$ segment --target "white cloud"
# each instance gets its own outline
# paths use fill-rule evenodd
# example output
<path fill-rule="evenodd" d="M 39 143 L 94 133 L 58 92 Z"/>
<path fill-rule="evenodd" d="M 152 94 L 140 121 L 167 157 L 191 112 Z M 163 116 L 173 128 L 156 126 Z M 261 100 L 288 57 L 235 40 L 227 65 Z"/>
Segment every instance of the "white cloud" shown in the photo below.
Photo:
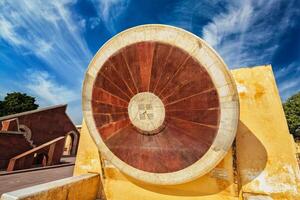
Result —
<path fill-rule="evenodd" d="M 69 10 L 70 8 L 77 0 L 57 0 L 47 1 L 37 0 L 33 2 L 29 0 L 3 0 L 0 5 L 0 37 L 12 46 L 18 54 L 24 55 L 33 54 L 47 64 L 46 66 L 50 68 L 70 83 L 74 82 L 74 77 L 83 77 L 83 72 L 92 56 L 90 51 L 83 36 L 83 27 L 85 27 L 85 21 L 81 19 Z M 76 84 L 80 85 L 79 80 Z"/>
<path fill-rule="evenodd" d="M 297 12 L 300 12 L 299 8 L 295 8 L 296 0 L 284 1 L 286 0 L 271 0 L 267 1 L 263 0 L 231 0 L 227 1 L 219 0 L 205 0 L 201 1 L 193 0 L 186 0 L 175 2 L 165 15 L 163 20 L 169 24 L 181 27 L 193 32 L 199 35 L 216 49 L 230 68 L 235 68 L 245 66 L 250 66 L 270 63 L 280 43 L 280 39 L 287 29 L 294 25 L 295 21 L 293 18 Z"/>
<path fill-rule="evenodd" d="M 79 22 L 79 26 L 81 29 L 85 29 L 86 25 L 86 20 L 84 19 L 80 19 Z"/>
<path fill-rule="evenodd" d="M 276 72 L 275 71 L 275 76 L 278 83 L 278 87 L 281 94 L 282 100 L 284 101 L 289 97 L 294 94 L 298 91 L 300 91 L 300 81 L 299 77 L 300 71 L 300 64 L 296 62 L 294 62 L 292 63 L 286 67 L 281 68 L 281 69 Z"/>
<path fill-rule="evenodd" d="M 279 88 L 282 93 L 286 93 L 284 92 L 288 91 L 293 88 L 297 86 L 298 86 L 299 82 L 300 81 L 290 80 L 286 80 L 288 81 L 283 81 L 280 85 L 279 83 Z"/>
<path fill-rule="evenodd" d="M 93 17 L 89 19 L 90 27 L 92 29 L 96 28 L 100 23 L 102 21 L 97 17 Z"/>
<path fill-rule="evenodd" d="M 294 13 L 300 10 L 297 8 L 292 8 L 296 1 L 289 1 L 286 8 L 283 9 L 282 4 L 281 6 L 282 1 L 278 0 L 265 1 L 261 0 L 257 1 L 251 0 L 239 1 L 235 0 L 231 1 L 226 11 L 220 13 L 214 17 L 210 23 L 203 27 L 203 38 L 214 47 L 223 58 L 230 68 L 258 65 L 271 63 L 273 57 L 275 53 L 279 48 L 280 42 L 282 36 L 288 28 L 294 25 L 293 19 Z M 300 85 L 300 80 L 298 77 L 294 77 L 295 74 L 300 72 L 300 66 L 295 62 L 287 66 L 281 66 L 280 71 L 275 71 L 275 75 L 278 83 L 278 87 L 283 101 L 284 101 L 298 90 Z M 273 17 L 279 13 L 283 13 L 284 15 Z M 278 21 L 274 21 L 275 17 Z"/>
<path fill-rule="evenodd" d="M 293 25 L 291 18 L 296 11 L 290 8 L 294 5 L 294 1 L 290 1 L 286 9 L 282 11 L 281 0 L 272 0 L 268 1 L 258 0 L 247 0 L 243 1 L 233 0 L 229 4 L 227 9 L 213 17 L 212 21 L 202 28 L 203 38 L 215 48 L 222 56 L 230 68 L 234 68 L 244 66 L 264 64 L 270 63 L 274 54 L 279 46 L 279 42 L 280 38 L 287 28 Z M 274 21 L 274 15 L 281 12 L 285 14 L 281 17 L 277 16 L 280 20 L 278 21 Z"/>
<path fill-rule="evenodd" d="M 187 30 L 192 31 L 196 28 L 200 28 L 202 27 L 205 20 L 209 20 L 215 15 L 216 11 L 216 10 L 220 9 L 220 7 L 219 3 L 222 2 L 226 2 L 222 0 L 200 0 L 202 1 L 194 0 L 185 0 L 183 1 L 175 1 L 171 3 L 170 4 L 167 9 L 163 15 L 162 21 L 166 21 L 165 23 L 186 29 Z"/>
<path fill-rule="evenodd" d="M 106 27 L 108 31 L 109 31 L 112 33 L 116 33 L 116 27 L 118 19 L 124 12 L 127 8 L 129 6 L 130 0 L 92 0 L 96 10 L 99 17 Z"/>
<path fill-rule="evenodd" d="M 224 38 L 228 37 L 233 34 L 238 34 L 242 33 L 246 31 L 252 16 L 253 12 L 253 8 L 249 2 L 245 1 L 241 5 L 235 6 L 237 5 L 231 5 L 231 6 L 227 12 L 223 13 L 221 13 L 213 18 L 212 22 L 205 26 L 204 25 L 203 32 L 203 36 L 205 40 L 209 43 L 214 46 L 218 45 L 223 42 Z"/>
<path fill-rule="evenodd" d="M 41 104 L 43 106 L 70 103 L 79 99 L 80 98 L 80 94 L 76 94 L 76 91 L 73 90 L 57 83 L 54 78 L 50 76 L 48 72 L 42 71 L 38 71 L 28 70 L 25 75 L 26 79 L 25 87 L 35 96 L 36 96 L 38 100 Z"/>
<path fill-rule="evenodd" d="M 281 99 L 284 101 L 292 95 L 298 93 L 296 92 L 300 92 L 299 85 L 300 87 L 300 81 L 297 77 L 296 79 L 290 79 L 282 81 L 278 84 L 278 87 L 281 95 Z"/>
<path fill-rule="evenodd" d="M 285 67 L 283 67 L 279 70 L 275 72 L 275 75 L 276 79 L 280 79 L 287 78 L 287 76 L 299 73 L 300 75 L 300 64 L 296 62 L 294 62 Z"/>
<path fill-rule="evenodd" d="M 60 84 L 47 72 L 45 71 L 27 70 L 24 75 L 25 80 L 24 85 L 26 92 L 33 96 L 37 98 L 37 103 L 42 107 L 50 106 L 54 105 L 63 104 L 68 104 L 67 112 L 71 117 L 75 124 L 81 124 L 82 120 L 82 113 L 80 104 L 81 100 L 80 101 L 81 96 L 79 92 L 75 89 L 70 88 Z"/>
<path fill-rule="evenodd" d="M 24 41 L 20 38 L 18 38 L 18 37 L 14 31 L 14 27 L 10 22 L 5 20 L 1 15 L 0 18 L 0 36 L 5 40 L 16 45 L 19 45 L 24 43 Z"/>

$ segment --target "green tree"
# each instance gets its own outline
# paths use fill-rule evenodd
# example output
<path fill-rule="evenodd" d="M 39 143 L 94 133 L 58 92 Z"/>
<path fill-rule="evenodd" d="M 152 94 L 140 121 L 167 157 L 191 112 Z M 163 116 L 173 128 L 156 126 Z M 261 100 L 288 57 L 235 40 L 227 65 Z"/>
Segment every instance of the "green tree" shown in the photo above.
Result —
<path fill-rule="evenodd" d="M 3 116 L 18 113 L 22 112 L 27 111 L 33 110 L 38 108 L 38 104 L 35 103 L 35 98 L 30 96 L 25 93 L 15 92 L 11 93 L 8 93 L 2 102 L 1 100 L 0 103 L 0 116 Z"/>
<path fill-rule="evenodd" d="M 5 114 L 4 110 L 3 103 L 4 102 L 0 101 L 0 116 L 4 116 Z"/>
<path fill-rule="evenodd" d="M 298 92 L 298 93 L 294 95 L 287 99 L 287 100 L 283 105 L 283 106 L 288 124 L 290 133 L 296 136 L 300 137 L 300 97 L 300 92 Z"/>

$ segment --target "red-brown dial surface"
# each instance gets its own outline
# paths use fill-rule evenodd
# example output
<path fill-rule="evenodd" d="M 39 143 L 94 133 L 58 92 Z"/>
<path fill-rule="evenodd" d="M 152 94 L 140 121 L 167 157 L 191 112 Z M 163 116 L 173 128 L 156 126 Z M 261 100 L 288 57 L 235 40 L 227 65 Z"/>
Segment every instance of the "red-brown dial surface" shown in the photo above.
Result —
<path fill-rule="evenodd" d="M 92 110 L 95 123 L 99 133 L 107 147 L 119 158 L 129 165 L 146 172 L 163 173 L 174 172 L 185 168 L 193 164 L 205 154 L 212 144 L 217 133 L 220 117 L 220 105 L 217 91 L 209 75 L 204 67 L 190 55 L 180 48 L 160 42 L 141 42 L 132 44 L 121 49 L 111 56 L 102 66 L 94 82 L 92 94 Z M 154 94 L 163 104 L 165 113 L 163 123 L 156 127 L 155 120 L 157 112 L 152 105 L 145 103 L 137 104 L 138 110 L 136 117 L 139 123 L 148 122 L 154 131 L 141 130 L 138 123 L 134 123 L 128 113 L 128 105 L 134 96 L 144 92 Z"/>

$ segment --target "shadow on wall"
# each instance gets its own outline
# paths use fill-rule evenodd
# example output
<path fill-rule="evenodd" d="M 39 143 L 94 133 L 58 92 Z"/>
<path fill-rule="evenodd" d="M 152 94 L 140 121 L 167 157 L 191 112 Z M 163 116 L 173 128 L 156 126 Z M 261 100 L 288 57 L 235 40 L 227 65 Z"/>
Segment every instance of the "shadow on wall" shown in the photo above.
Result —
<path fill-rule="evenodd" d="M 268 158 L 267 152 L 264 146 L 251 130 L 240 120 L 236 140 L 236 157 L 237 167 L 239 179 L 239 189 L 244 185 L 250 182 L 260 175 L 264 170 L 266 166 Z"/>
<path fill-rule="evenodd" d="M 179 196 L 204 196 L 216 194 L 230 187 L 233 183 L 229 181 L 217 179 L 215 179 L 209 174 L 203 176 L 193 181 L 182 184 L 174 185 L 152 185 L 138 181 L 138 180 L 132 178 L 125 175 L 128 180 L 134 184 L 142 189 L 145 189 L 151 191 L 155 193 L 158 193 L 166 195 Z"/>
<path fill-rule="evenodd" d="M 166 195 L 179 196 L 203 196 L 216 194 L 221 192 L 227 189 L 227 194 L 230 194 L 231 189 L 229 188 L 233 186 L 233 180 L 228 179 L 214 176 L 214 170 L 223 170 L 233 176 L 233 170 L 232 170 L 225 166 L 225 162 L 231 161 L 232 155 L 233 154 L 229 153 L 224 160 L 221 161 L 216 167 L 216 168 L 209 173 L 193 181 L 187 183 L 176 185 L 163 186 L 159 185 L 152 185 L 144 183 L 125 175 L 126 180 L 127 179 L 138 187 L 157 193 Z M 239 177 L 237 178 L 238 182 L 238 188 L 240 189 L 242 185 L 246 184 L 256 178 L 264 169 L 266 165 L 267 159 L 267 152 L 263 145 L 255 135 L 244 123 L 240 121 L 237 133 L 236 140 L 236 153 L 237 173 Z"/>

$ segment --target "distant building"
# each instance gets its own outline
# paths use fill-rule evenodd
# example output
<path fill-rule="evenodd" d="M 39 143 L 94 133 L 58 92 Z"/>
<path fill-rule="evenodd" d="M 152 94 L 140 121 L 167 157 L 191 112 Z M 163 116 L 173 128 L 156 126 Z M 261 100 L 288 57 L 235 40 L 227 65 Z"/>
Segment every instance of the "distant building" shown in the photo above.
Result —
<path fill-rule="evenodd" d="M 0 118 L 0 169 L 10 171 L 29 168 L 36 166 L 45 166 L 59 164 L 62 155 L 72 155 L 76 155 L 77 147 L 79 139 L 79 132 L 66 113 L 66 109 L 67 105 L 59 105 L 6 116 Z"/>

